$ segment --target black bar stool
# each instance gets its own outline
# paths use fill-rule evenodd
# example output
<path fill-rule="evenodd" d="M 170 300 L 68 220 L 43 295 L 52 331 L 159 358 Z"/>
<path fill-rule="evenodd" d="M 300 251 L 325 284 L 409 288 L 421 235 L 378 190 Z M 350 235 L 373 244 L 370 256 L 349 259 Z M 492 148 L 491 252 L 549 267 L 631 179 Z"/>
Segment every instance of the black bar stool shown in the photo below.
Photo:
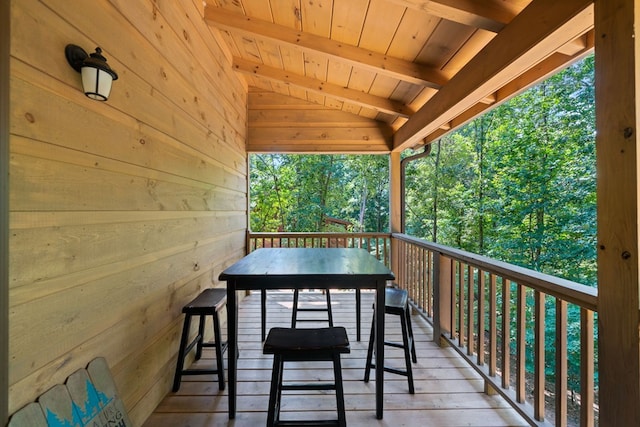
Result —
<path fill-rule="evenodd" d="M 274 358 L 266 427 L 283 426 L 331 426 L 346 427 L 346 419 L 341 367 L 340 354 L 351 352 L 347 333 L 344 327 L 330 327 L 328 328 L 300 329 L 290 328 L 271 328 L 263 347 L 263 354 L 273 354 Z M 283 390 L 335 390 L 337 407 L 337 420 L 280 420 L 281 399 Z M 293 361 L 333 361 L 334 383 L 283 384 L 283 374 L 284 362 Z"/>
<path fill-rule="evenodd" d="M 223 354 L 227 347 L 227 343 L 222 341 L 220 322 L 218 313 L 226 304 L 226 289 L 215 288 L 217 289 L 206 289 L 182 309 L 185 316 L 173 386 L 173 392 L 179 391 L 182 375 L 196 375 L 217 374 L 220 391 L 225 389 L 224 373 Z M 203 347 L 215 347 L 216 359 L 216 369 L 184 369 L 184 362 L 186 355 L 196 346 L 195 360 L 200 360 Z M 204 332 L 206 316 L 213 316 L 213 322 L 214 342 L 204 342 Z M 188 343 L 192 316 L 199 316 L 199 322 L 198 333 L 192 341 Z"/>
<path fill-rule="evenodd" d="M 389 287 L 385 289 L 385 314 L 399 315 L 401 323 L 403 343 L 384 341 L 385 345 L 397 348 L 401 348 L 404 350 L 405 364 L 405 370 L 385 366 L 384 371 L 408 377 L 409 394 L 414 394 L 414 386 L 411 362 L 417 363 L 417 358 L 410 317 L 410 310 L 408 302 L 408 294 L 406 290 L 393 287 Z M 373 318 L 367 356 L 364 381 L 368 383 L 370 375 L 370 369 L 376 367 L 372 360 L 374 349 L 374 333 L 375 317 Z"/>
<path fill-rule="evenodd" d="M 356 298 L 356 325 L 357 329 L 356 333 L 357 337 L 357 341 L 361 341 L 361 290 L 357 288 L 355 292 Z M 261 292 L 261 338 L 264 342 L 266 335 L 266 306 L 267 292 L 263 289 Z M 298 304 L 294 304 L 295 307 Z"/>
<path fill-rule="evenodd" d="M 298 318 L 298 312 L 327 312 L 327 320 L 329 327 L 333 327 L 333 319 L 331 303 L 330 290 L 328 289 L 322 289 L 326 299 L 326 307 L 299 307 L 299 289 L 295 289 L 293 297 L 292 316 L 291 327 L 296 328 L 297 322 L 315 322 L 320 321 L 319 319 L 307 318 Z"/>

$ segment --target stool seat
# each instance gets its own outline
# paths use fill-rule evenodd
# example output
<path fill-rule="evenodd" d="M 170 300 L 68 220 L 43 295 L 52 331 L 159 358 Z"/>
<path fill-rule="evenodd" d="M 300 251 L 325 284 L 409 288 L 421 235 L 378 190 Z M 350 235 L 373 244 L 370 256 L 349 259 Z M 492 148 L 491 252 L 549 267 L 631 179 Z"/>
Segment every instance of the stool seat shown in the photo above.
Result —
<path fill-rule="evenodd" d="M 385 290 L 385 312 L 388 313 L 394 314 L 394 312 L 403 313 L 406 308 L 408 304 L 408 295 L 407 291 L 402 289 L 391 287 L 387 287 Z"/>
<path fill-rule="evenodd" d="M 198 375 L 217 374 L 220 391 L 225 389 L 223 354 L 227 347 L 227 343 L 222 341 L 219 315 L 219 311 L 226 306 L 226 289 L 217 288 L 203 290 L 197 297 L 183 307 L 182 311 L 185 315 L 173 385 L 173 391 L 178 392 L 182 375 Z M 196 345 L 195 360 L 200 360 L 203 347 L 214 347 L 216 355 L 216 369 L 198 368 L 184 369 L 184 362 L 187 355 Z M 213 320 L 213 328 L 214 342 L 204 342 L 206 316 L 211 316 Z M 191 316 L 199 316 L 198 333 L 193 340 L 189 342 Z"/>
<path fill-rule="evenodd" d="M 263 346 L 263 354 L 273 354 L 274 358 L 266 427 L 283 426 L 329 426 L 346 427 L 346 419 L 341 367 L 340 354 L 350 353 L 350 346 L 347 333 L 344 327 L 331 327 L 327 328 L 300 329 L 290 328 L 271 328 Z M 280 411 L 282 394 L 283 390 L 299 391 L 304 390 L 335 390 L 337 409 L 337 420 L 280 420 Z M 301 384 L 283 383 L 284 362 L 293 361 L 333 361 L 334 383 L 318 382 Z"/>
<path fill-rule="evenodd" d="M 213 289 L 206 289 L 200 293 L 197 297 L 183 307 L 182 312 L 185 313 L 189 313 L 193 315 L 205 315 L 210 314 L 212 310 L 217 311 L 225 305 L 227 300 L 226 293 L 226 289 L 215 288 Z"/>
<path fill-rule="evenodd" d="M 310 352 L 316 352 L 326 355 L 334 352 L 341 353 L 350 353 L 350 345 L 346 331 L 344 327 L 330 327 L 328 328 L 300 329 L 290 328 L 272 328 L 269 333 L 263 347 L 263 354 L 274 354 L 279 353 L 292 356 L 296 354 L 302 354 L 306 357 L 314 355 Z"/>
<path fill-rule="evenodd" d="M 402 335 L 403 343 L 385 341 L 383 345 L 404 349 L 405 370 L 392 367 L 384 366 L 384 371 L 400 375 L 406 376 L 408 380 L 409 394 L 415 394 L 412 369 L 411 363 L 417 363 L 417 358 L 414 339 L 411 324 L 409 302 L 408 294 L 406 290 L 388 286 L 385 290 L 385 314 L 399 315 L 401 323 Z M 368 349 L 366 363 L 364 381 L 368 383 L 370 375 L 370 369 L 376 367 L 375 363 L 372 363 L 374 350 L 374 333 L 375 317 L 373 318 Z"/>

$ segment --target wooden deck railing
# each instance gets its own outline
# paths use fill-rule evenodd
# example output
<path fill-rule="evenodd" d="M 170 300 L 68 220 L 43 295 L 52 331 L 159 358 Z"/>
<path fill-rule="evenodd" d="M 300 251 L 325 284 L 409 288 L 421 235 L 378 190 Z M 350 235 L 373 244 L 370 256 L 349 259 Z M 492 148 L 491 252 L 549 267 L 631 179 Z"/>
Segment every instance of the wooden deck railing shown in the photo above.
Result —
<path fill-rule="evenodd" d="M 391 238 L 389 233 L 254 233 L 252 232 L 247 234 L 247 253 L 251 252 L 256 249 L 265 247 L 281 247 L 302 248 L 306 247 L 311 248 L 315 247 L 322 248 L 361 248 L 365 249 L 386 265 L 390 266 L 390 242 Z"/>
<path fill-rule="evenodd" d="M 457 350 L 485 379 L 488 392 L 496 391 L 502 395 L 533 425 L 571 425 L 594 426 L 597 417 L 594 337 L 596 325 L 594 319 L 597 309 L 597 290 L 580 284 L 401 234 L 393 234 L 393 243 L 397 248 L 399 270 L 396 274 L 398 284 L 408 290 L 417 308 L 433 321 L 434 337 L 439 336 Z M 581 360 L 578 367 L 568 365 L 569 351 L 574 358 Z M 571 316 L 577 320 L 570 324 L 567 319 Z M 547 363 L 547 357 L 553 357 L 553 363 Z M 569 392 L 569 382 L 575 385 Z"/>
<path fill-rule="evenodd" d="M 498 392 L 534 426 L 554 425 L 559 426 L 577 425 L 589 427 L 597 423 L 597 383 L 595 342 L 597 306 L 597 289 L 470 253 L 401 234 L 375 233 L 249 233 L 247 237 L 247 252 L 263 247 L 360 247 L 368 250 L 387 265 L 391 265 L 391 252 L 396 256 L 396 283 L 408 290 L 415 310 L 433 324 L 435 337 L 454 348 L 484 378 L 487 393 Z M 580 360 L 579 366 L 568 365 L 569 357 Z"/>

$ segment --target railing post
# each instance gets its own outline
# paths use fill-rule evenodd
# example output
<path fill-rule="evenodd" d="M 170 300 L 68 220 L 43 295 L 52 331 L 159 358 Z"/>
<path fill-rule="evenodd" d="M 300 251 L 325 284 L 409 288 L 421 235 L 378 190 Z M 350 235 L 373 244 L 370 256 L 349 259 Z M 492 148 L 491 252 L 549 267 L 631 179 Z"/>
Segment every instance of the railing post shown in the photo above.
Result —
<path fill-rule="evenodd" d="M 451 278 L 451 259 L 442 255 L 438 252 L 434 252 L 433 256 L 434 272 L 434 287 L 433 291 L 434 295 L 434 309 L 433 317 L 434 341 L 441 343 L 441 336 L 452 331 L 451 316 L 451 292 L 453 284 Z"/>

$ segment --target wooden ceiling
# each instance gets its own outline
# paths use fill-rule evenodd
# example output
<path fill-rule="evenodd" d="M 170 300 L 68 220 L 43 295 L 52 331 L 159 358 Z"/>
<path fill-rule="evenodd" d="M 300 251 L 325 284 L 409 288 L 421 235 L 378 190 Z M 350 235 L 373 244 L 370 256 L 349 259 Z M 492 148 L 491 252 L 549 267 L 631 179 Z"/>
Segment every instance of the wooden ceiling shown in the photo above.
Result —
<path fill-rule="evenodd" d="M 429 143 L 587 54 L 593 50 L 593 3 L 586 0 L 206 0 L 205 18 L 209 25 L 218 30 L 235 69 L 244 76 L 249 87 L 249 151 L 308 152 L 380 152 L 399 151 Z"/>

